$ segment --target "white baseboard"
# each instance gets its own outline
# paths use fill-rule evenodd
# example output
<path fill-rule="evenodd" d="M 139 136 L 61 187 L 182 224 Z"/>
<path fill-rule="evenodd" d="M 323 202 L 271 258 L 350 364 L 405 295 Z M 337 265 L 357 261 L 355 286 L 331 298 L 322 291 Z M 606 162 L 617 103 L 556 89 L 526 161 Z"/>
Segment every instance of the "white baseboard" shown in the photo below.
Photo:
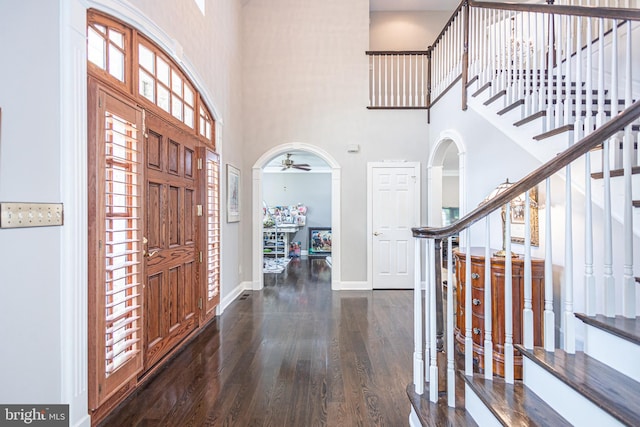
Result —
<path fill-rule="evenodd" d="M 370 283 L 366 281 L 343 281 L 338 284 L 339 288 L 335 287 L 332 290 L 352 291 L 372 290 Z"/>
<path fill-rule="evenodd" d="M 218 307 L 216 315 L 221 315 L 228 306 L 246 290 L 252 290 L 253 288 L 252 282 L 246 281 L 242 282 L 237 286 L 227 295 L 222 299 Z"/>

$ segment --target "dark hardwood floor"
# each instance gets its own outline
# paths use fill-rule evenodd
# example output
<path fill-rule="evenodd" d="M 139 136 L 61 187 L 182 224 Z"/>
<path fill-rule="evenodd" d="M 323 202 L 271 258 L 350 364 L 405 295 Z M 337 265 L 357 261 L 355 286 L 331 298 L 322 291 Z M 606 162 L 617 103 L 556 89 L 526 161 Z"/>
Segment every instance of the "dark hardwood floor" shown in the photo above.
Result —
<path fill-rule="evenodd" d="M 323 259 L 306 260 L 294 259 L 283 274 L 265 274 L 265 288 L 257 292 L 246 291 L 139 391 L 105 419 L 100 426 L 407 426 L 411 406 L 405 390 L 411 379 L 413 342 L 412 291 L 352 291 L 332 292 L 330 284 L 331 270 Z"/>

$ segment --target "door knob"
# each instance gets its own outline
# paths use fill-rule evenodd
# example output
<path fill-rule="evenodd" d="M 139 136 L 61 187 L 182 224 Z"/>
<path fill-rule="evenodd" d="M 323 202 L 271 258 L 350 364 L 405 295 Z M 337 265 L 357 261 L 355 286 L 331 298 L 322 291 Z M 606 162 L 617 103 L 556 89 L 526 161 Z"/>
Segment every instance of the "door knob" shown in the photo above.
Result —
<path fill-rule="evenodd" d="M 378 232 L 377 231 L 373 233 L 374 236 L 378 236 L 384 234 L 380 232 Z"/>

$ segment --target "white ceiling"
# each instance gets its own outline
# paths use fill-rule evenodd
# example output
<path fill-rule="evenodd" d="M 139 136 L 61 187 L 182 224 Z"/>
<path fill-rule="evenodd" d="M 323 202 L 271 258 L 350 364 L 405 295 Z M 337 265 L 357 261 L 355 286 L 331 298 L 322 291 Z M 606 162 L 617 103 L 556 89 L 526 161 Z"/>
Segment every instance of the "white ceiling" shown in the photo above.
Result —
<path fill-rule="evenodd" d="M 461 0 L 370 0 L 370 11 L 423 11 L 427 10 L 444 11 L 453 11 L 459 4 Z"/>

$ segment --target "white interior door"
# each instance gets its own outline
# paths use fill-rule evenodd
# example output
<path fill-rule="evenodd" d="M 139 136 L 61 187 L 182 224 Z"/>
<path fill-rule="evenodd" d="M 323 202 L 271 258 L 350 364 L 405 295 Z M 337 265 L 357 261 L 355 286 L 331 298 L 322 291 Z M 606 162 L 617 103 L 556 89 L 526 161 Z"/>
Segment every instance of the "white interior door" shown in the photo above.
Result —
<path fill-rule="evenodd" d="M 414 243 L 411 228 L 419 225 L 420 211 L 420 163 L 394 162 L 392 163 L 369 163 L 369 194 L 369 256 L 368 256 L 371 278 L 372 289 L 408 289 L 414 287 Z"/>

